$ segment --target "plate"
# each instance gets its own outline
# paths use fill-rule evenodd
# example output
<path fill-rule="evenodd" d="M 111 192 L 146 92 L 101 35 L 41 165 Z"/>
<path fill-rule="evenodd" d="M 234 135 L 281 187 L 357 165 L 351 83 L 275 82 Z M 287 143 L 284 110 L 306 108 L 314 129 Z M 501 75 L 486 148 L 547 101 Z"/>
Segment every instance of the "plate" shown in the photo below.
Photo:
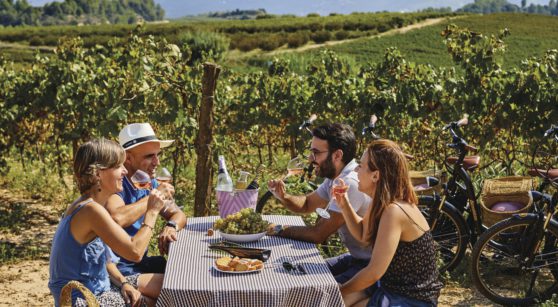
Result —
<path fill-rule="evenodd" d="M 228 234 L 221 232 L 219 232 L 222 238 L 228 241 L 243 243 L 246 242 L 251 242 L 256 241 L 260 239 L 264 236 L 265 236 L 266 232 L 259 233 L 255 234 Z"/>
<path fill-rule="evenodd" d="M 213 269 L 219 272 L 225 273 L 236 274 L 241 274 L 252 273 L 259 272 L 263 270 L 263 267 L 260 269 L 248 271 L 225 271 L 221 270 L 214 264 L 212 265 Z"/>

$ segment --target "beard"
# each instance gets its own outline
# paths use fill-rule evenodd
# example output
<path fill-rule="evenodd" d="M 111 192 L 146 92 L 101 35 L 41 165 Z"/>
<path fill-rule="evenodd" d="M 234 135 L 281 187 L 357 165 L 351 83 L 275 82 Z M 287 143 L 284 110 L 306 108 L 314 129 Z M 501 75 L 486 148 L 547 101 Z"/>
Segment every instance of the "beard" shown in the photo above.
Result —
<path fill-rule="evenodd" d="M 334 178 L 336 174 L 336 170 L 331 158 L 331 154 L 328 154 L 328 156 L 325 161 L 320 164 L 319 164 L 315 162 L 313 164 L 318 166 L 318 168 L 316 172 L 316 175 L 323 178 L 333 179 Z"/>

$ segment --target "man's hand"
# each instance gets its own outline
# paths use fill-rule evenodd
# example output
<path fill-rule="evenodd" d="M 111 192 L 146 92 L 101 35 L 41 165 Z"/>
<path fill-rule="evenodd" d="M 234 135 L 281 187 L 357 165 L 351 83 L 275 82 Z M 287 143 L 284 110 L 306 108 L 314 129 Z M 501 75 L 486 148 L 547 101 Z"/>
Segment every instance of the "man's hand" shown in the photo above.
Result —
<path fill-rule="evenodd" d="M 160 191 L 165 199 L 172 199 L 175 192 L 175 190 L 173 186 L 171 184 L 167 183 L 161 183 L 156 189 Z"/>
<path fill-rule="evenodd" d="M 162 255 L 168 253 L 170 242 L 175 242 L 177 239 L 177 232 L 175 228 L 169 226 L 165 226 L 159 236 L 159 240 L 158 245 L 159 251 Z"/>
<path fill-rule="evenodd" d="M 281 180 L 270 180 L 268 183 L 268 188 L 272 193 L 278 200 L 283 201 L 285 196 L 286 190 L 285 183 Z"/>
<path fill-rule="evenodd" d="M 129 304 L 134 307 L 140 307 L 142 302 L 142 300 L 141 293 L 131 285 L 129 283 L 125 283 L 121 288 L 121 293 L 123 297 L 126 304 Z"/>

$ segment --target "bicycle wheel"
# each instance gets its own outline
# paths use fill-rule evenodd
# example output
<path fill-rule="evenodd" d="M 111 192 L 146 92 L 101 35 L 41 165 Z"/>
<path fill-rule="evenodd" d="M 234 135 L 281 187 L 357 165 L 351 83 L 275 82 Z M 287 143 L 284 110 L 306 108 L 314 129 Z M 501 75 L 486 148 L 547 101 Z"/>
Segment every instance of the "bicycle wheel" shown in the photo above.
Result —
<path fill-rule="evenodd" d="M 474 247 L 472 255 L 472 274 L 473 282 L 479 291 L 495 303 L 506 305 L 523 305 L 537 303 L 549 298 L 558 288 L 557 280 L 558 272 L 558 250 L 556 246 L 558 231 L 558 226 L 553 222 L 549 223 L 547 230 L 541 240 L 540 244 L 535 252 L 533 264 L 527 265 L 524 249 L 531 244 L 538 243 L 533 237 L 534 229 L 537 219 L 534 215 L 522 218 L 513 217 L 497 223 L 481 235 Z"/>
<path fill-rule="evenodd" d="M 469 232 L 464 219 L 458 210 L 452 205 L 446 201 L 442 207 L 441 213 L 436 212 L 439 206 L 440 199 L 430 196 L 423 196 L 419 198 L 419 207 L 431 227 L 431 233 L 438 246 L 439 253 L 438 268 L 441 273 L 453 270 L 460 262 L 464 256 L 467 248 L 469 236 Z M 433 220 L 437 216 L 436 225 L 432 229 Z"/>
<path fill-rule="evenodd" d="M 275 214 L 281 214 L 283 215 L 288 214 L 288 210 L 284 208 L 280 202 L 273 195 L 269 190 L 258 200 L 256 207 L 256 212 L 260 213 L 264 215 Z"/>

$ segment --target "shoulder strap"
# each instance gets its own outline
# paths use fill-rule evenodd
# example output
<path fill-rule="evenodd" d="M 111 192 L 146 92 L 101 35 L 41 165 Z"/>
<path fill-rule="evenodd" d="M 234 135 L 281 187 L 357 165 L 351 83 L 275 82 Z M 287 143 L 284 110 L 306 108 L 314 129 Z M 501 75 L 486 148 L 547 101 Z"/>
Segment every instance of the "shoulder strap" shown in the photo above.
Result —
<path fill-rule="evenodd" d="M 410 220 L 422 231 L 424 232 L 428 232 L 425 230 L 413 220 L 410 216 L 398 203 L 394 202 L 394 204 L 398 206 L 404 213 L 409 219 Z"/>
<path fill-rule="evenodd" d="M 90 198 L 85 201 L 81 203 L 75 208 L 72 211 L 69 215 L 70 218 L 74 216 L 77 212 L 87 204 L 93 201 L 94 200 Z M 66 217 L 65 215 L 62 217 Z"/>

